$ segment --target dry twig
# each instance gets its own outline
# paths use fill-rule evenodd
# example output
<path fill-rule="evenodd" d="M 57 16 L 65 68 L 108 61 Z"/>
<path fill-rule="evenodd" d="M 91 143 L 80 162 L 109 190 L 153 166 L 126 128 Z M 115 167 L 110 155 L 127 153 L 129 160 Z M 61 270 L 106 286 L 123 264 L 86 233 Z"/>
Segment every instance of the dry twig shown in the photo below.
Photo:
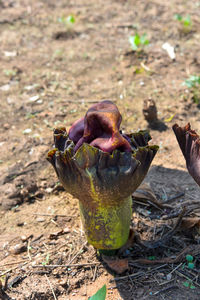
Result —
<path fill-rule="evenodd" d="M 55 300 L 57 300 L 57 298 L 54 292 L 53 287 L 49 279 L 45 273 L 45 276 L 50 287 Z"/>

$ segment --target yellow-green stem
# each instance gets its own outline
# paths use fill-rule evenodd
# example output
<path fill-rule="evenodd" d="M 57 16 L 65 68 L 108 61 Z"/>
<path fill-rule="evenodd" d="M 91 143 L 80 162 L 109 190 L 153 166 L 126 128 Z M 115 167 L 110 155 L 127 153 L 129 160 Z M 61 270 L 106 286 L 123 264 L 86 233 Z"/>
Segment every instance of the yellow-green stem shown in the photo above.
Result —
<path fill-rule="evenodd" d="M 99 249 L 105 249 L 111 250 L 118 249 L 124 245 L 128 240 L 132 210 L 132 200 L 131 196 L 127 198 L 119 201 L 118 200 L 115 206 L 106 205 L 106 207 L 102 205 L 101 200 L 96 208 L 92 208 L 79 202 L 80 206 L 80 210 L 81 216 L 85 231 L 88 242 L 96 248 Z"/>

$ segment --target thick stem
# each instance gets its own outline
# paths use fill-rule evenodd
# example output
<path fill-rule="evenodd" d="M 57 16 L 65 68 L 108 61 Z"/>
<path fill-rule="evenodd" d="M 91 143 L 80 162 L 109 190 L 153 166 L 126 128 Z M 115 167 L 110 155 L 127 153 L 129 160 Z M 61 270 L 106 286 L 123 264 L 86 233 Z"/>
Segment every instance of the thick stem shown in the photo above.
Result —
<path fill-rule="evenodd" d="M 99 201 L 99 205 L 95 208 L 91 208 L 79 202 L 82 221 L 84 226 L 85 231 L 88 242 L 96 248 L 103 250 L 113 250 L 118 249 L 124 245 L 127 242 L 129 234 L 131 217 L 132 213 L 132 196 L 124 199 L 117 202 L 115 206 L 111 206 L 107 205 L 106 207 L 101 204 L 101 201 Z"/>

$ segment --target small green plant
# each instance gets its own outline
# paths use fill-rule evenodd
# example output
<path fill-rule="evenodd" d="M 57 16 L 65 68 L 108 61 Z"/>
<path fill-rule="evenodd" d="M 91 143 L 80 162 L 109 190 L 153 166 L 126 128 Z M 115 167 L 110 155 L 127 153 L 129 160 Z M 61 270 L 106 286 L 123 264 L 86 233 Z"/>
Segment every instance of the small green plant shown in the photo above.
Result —
<path fill-rule="evenodd" d="M 189 263 L 193 262 L 193 256 L 189 254 L 187 254 L 186 257 L 187 262 Z"/>
<path fill-rule="evenodd" d="M 105 300 L 106 298 L 106 294 L 107 288 L 106 290 L 106 285 L 105 285 L 97 291 L 93 296 L 88 299 L 91 300 Z"/>
<path fill-rule="evenodd" d="M 191 19 L 189 15 L 185 16 L 183 16 L 179 14 L 175 14 L 174 17 L 174 19 L 178 21 L 179 25 L 178 29 L 181 36 L 184 35 L 182 36 L 186 35 L 192 31 L 192 23 Z"/>
<path fill-rule="evenodd" d="M 137 33 L 133 36 L 130 36 L 129 38 L 129 42 L 133 51 L 139 51 L 143 50 L 144 47 L 148 45 L 149 45 L 149 39 L 148 41 L 147 36 L 146 34 L 140 35 Z"/>
<path fill-rule="evenodd" d="M 194 75 L 191 76 L 187 79 L 184 81 L 183 85 L 187 86 L 187 87 L 190 91 L 192 94 L 192 98 L 195 103 L 198 104 L 200 103 L 200 76 Z"/>
<path fill-rule="evenodd" d="M 42 262 L 42 265 L 45 266 L 49 264 L 50 255 L 48 253 L 45 258 L 45 261 Z"/>
<path fill-rule="evenodd" d="M 183 16 L 179 14 L 175 14 L 174 16 L 175 20 L 179 21 L 184 27 L 188 27 L 192 26 L 192 24 L 191 20 L 190 15 L 188 15 L 184 17 Z"/>
<path fill-rule="evenodd" d="M 194 259 L 192 255 L 188 254 L 186 256 L 187 263 L 187 267 L 190 269 L 194 269 L 195 265 L 193 261 L 193 259 Z"/>
<path fill-rule="evenodd" d="M 67 16 L 63 16 L 58 18 L 58 22 L 64 24 L 67 28 L 71 28 L 76 21 L 75 16 L 73 15 L 68 15 L 70 16 L 65 17 Z"/>
<path fill-rule="evenodd" d="M 188 281 L 190 280 L 183 282 L 183 284 L 186 288 L 187 287 L 191 289 L 195 289 L 196 288 L 193 284 L 192 281 Z"/>
<path fill-rule="evenodd" d="M 5 69 L 4 71 L 3 69 L 3 71 L 6 76 L 11 78 L 12 77 L 16 76 L 17 72 L 16 70 Z"/>
<path fill-rule="evenodd" d="M 157 259 L 156 258 L 155 256 L 154 256 L 149 256 L 148 259 L 152 261 Z"/>

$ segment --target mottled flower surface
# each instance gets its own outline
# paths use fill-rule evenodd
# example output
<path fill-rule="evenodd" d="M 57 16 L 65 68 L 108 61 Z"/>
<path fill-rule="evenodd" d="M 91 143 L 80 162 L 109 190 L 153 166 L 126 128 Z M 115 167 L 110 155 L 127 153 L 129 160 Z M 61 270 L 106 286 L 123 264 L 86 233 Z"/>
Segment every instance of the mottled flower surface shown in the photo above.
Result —
<path fill-rule="evenodd" d="M 109 101 L 103 101 L 94 105 L 89 109 L 84 117 L 73 124 L 68 133 L 64 128 L 59 128 L 54 130 L 54 136 L 55 148 L 48 153 L 48 159 L 54 167 L 59 179 L 67 191 L 79 200 L 81 215 L 88 241 L 95 247 L 99 249 L 117 249 L 124 245 L 128 239 L 131 216 L 132 212 L 131 208 L 132 202 L 130 197 L 143 180 L 158 149 L 158 146 L 149 146 L 148 142 L 150 138 L 148 131 L 141 131 L 123 136 L 120 131 L 121 116 L 116 105 Z"/>
<path fill-rule="evenodd" d="M 173 128 L 175 134 L 180 147 L 186 161 L 186 165 L 189 173 L 194 179 L 200 187 L 200 138 L 198 134 L 193 130 L 192 131 L 191 126 L 189 122 L 186 126 L 182 127 L 181 128 L 178 124 L 174 124 L 172 128 Z"/>

